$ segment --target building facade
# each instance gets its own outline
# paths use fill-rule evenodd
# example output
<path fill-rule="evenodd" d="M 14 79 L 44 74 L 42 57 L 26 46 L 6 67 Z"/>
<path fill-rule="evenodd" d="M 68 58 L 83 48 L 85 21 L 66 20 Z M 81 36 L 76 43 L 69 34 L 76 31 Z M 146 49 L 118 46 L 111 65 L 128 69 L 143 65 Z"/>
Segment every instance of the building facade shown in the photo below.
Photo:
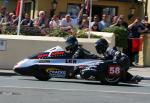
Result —
<path fill-rule="evenodd" d="M 131 18 L 129 17 L 142 17 L 145 15 L 145 11 L 147 11 L 147 15 L 149 15 L 150 17 L 150 5 L 149 1 L 147 6 L 145 6 L 148 0 L 93 0 L 92 15 L 94 15 L 96 14 L 100 16 L 105 13 L 105 14 L 109 14 L 107 15 L 111 16 L 123 14 L 127 20 Z M 31 18 L 35 18 L 38 16 L 38 12 L 42 10 L 45 11 L 46 11 L 48 17 L 54 15 L 52 14 L 62 15 L 68 13 L 69 13 L 73 16 L 71 17 L 76 17 L 80 9 L 81 5 L 82 4 L 83 4 L 85 0 L 24 0 L 24 4 L 25 4 L 24 8 L 25 12 L 29 13 L 31 16 Z M 0 7 L 1 5 L 5 5 L 9 8 L 7 9 L 12 12 L 15 11 L 17 3 L 18 0 L 0 0 Z M 146 9 L 148 10 L 145 10 Z"/>

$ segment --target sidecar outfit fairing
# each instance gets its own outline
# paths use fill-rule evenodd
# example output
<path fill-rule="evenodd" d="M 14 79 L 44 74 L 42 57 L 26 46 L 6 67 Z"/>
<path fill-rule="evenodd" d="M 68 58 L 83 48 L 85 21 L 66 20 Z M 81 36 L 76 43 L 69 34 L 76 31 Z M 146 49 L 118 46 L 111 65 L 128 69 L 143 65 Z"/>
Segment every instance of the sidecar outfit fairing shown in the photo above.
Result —
<path fill-rule="evenodd" d="M 122 69 L 117 63 L 111 60 L 105 60 L 107 61 L 95 59 L 71 59 L 72 55 L 67 53 L 66 51 L 59 46 L 57 46 L 38 54 L 31 57 L 25 59 L 16 64 L 13 69 L 14 69 L 15 72 L 22 75 L 33 76 L 38 79 L 44 81 L 48 80 L 51 78 L 74 78 L 77 76 L 75 75 L 80 75 L 82 79 L 89 79 L 90 77 L 94 77 L 94 79 L 106 84 L 116 84 L 119 82 L 124 71 Z"/>

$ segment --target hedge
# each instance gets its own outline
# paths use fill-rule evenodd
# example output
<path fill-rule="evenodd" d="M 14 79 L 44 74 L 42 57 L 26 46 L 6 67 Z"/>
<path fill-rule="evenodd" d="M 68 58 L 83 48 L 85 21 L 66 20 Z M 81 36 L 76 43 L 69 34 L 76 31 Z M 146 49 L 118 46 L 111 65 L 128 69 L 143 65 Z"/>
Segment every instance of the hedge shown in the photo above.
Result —
<path fill-rule="evenodd" d="M 75 35 L 79 38 L 88 38 L 88 36 L 86 32 L 82 30 L 76 29 L 78 28 L 73 28 L 73 32 L 71 33 L 64 31 L 59 28 L 54 29 L 52 30 L 48 28 L 44 28 L 44 32 L 45 31 L 47 36 L 51 36 L 52 38 L 52 36 L 57 37 L 65 37 L 69 35 Z M 26 27 L 22 26 L 20 31 L 20 35 L 25 35 L 29 36 L 27 35 L 34 36 L 43 36 L 43 35 L 40 30 L 39 28 L 33 27 Z M 13 26 L 5 26 L 7 27 L 3 28 L 3 34 L 13 35 L 17 35 L 17 31 L 16 33 L 17 27 Z M 101 38 L 101 36 L 98 36 L 91 34 L 91 38 Z"/>
<path fill-rule="evenodd" d="M 117 48 L 118 47 L 127 48 L 128 44 L 128 39 L 127 41 L 128 37 L 128 30 L 126 28 L 122 27 L 115 26 L 113 27 L 109 27 L 103 30 L 103 32 L 110 32 L 115 34 L 115 38 L 117 40 L 115 40 Z"/>

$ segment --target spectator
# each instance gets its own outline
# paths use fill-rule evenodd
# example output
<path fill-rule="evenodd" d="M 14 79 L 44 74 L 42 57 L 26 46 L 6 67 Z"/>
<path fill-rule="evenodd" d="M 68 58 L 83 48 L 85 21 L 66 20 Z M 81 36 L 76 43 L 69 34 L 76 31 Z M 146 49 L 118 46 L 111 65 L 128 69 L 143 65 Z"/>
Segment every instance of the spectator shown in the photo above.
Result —
<path fill-rule="evenodd" d="M 40 11 L 39 13 L 39 17 L 35 19 L 37 20 L 34 21 L 34 26 L 40 28 L 40 29 L 43 28 L 47 27 L 48 23 L 48 21 L 46 17 L 45 11 Z"/>
<path fill-rule="evenodd" d="M 8 19 L 8 15 L 9 15 L 7 11 L 7 8 L 5 6 L 1 6 L 0 11 L 0 21 L 4 18 Z"/>
<path fill-rule="evenodd" d="M 86 4 L 81 4 L 81 8 L 78 14 L 78 25 L 81 25 L 82 23 L 83 18 L 84 19 L 88 19 L 88 15 L 86 14 L 85 5 Z"/>
<path fill-rule="evenodd" d="M 88 31 L 89 29 L 89 21 L 87 19 L 83 19 L 82 22 L 82 23 L 83 24 L 79 25 L 79 29 L 81 29 L 85 31 Z"/>
<path fill-rule="evenodd" d="M 12 16 L 11 21 L 11 25 L 16 26 L 18 25 L 18 18 L 15 14 L 13 15 Z"/>
<path fill-rule="evenodd" d="M 39 13 L 39 17 L 35 19 L 34 24 L 35 27 L 39 28 L 42 34 L 45 35 L 46 35 L 46 33 L 45 28 L 48 27 L 48 19 L 46 17 L 45 11 L 40 11 Z"/>
<path fill-rule="evenodd" d="M 111 25 L 117 24 L 116 23 L 118 19 L 118 16 L 113 16 L 111 21 Z"/>
<path fill-rule="evenodd" d="M 68 13 L 65 17 L 65 18 L 62 19 L 60 23 L 60 28 L 65 31 L 69 32 L 72 31 L 73 27 L 72 19 L 70 15 Z"/>
<path fill-rule="evenodd" d="M 139 41 L 141 33 L 145 32 L 145 28 L 141 21 L 141 19 L 137 18 L 136 18 L 134 22 L 129 25 L 128 28 L 130 30 L 129 41 L 129 54 L 132 65 L 137 66 L 138 66 L 139 57 L 138 56 L 139 52 L 139 48 L 140 44 L 139 45 L 140 42 Z"/>
<path fill-rule="evenodd" d="M 92 31 L 99 31 L 98 23 L 95 22 L 92 27 Z"/>
<path fill-rule="evenodd" d="M 7 11 L 7 8 L 5 6 L 1 6 L 0 11 L 0 34 L 2 31 L 2 26 L 5 25 L 10 24 L 8 23 L 9 21 L 9 15 Z"/>
<path fill-rule="evenodd" d="M 94 15 L 93 20 L 93 22 L 91 22 L 91 27 L 96 23 L 100 22 L 99 21 L 99 19 L 98 15 Z"/>
<path fill-rule="evenodd" d="M 144 20 L 143 18 L 142 23 L 147 22 L 148 22 L 148 16 L 144 16 Z"/>
<path fill-rule="evenodd" d="M 115 26 L 118 26 L 123 27 L 127 29 L 128 27 L 128 23 L 125 21 L 124 16 L 125 15 L 121 15 L 117 18 L 118 17 L 114 18 L 115 20 L 114 19 L 114 24 L 110 26 L 112 27 Z M 115 22 L 116 18 L 117 20 L 115 24 Z"/>
<path fill-rule="evenodd" d="M 81 25 L 82 23 L 83 18 L 84 19 L 88 20 L 88 15 L 87 14 L 79 13 L 78 20 L 78 25 Z"/>
<path fill-rule="evenodd" d="M 28 14 L 26 12 L 25 17 L 21 22 L 21 25 L 31 27 L 33 27 L 33 22 L 30 18 Z"/>
<path fill-rule="evenodd" d="M 103 14 L 102 17 L 102 19 L 99 23 L 99 30 L 101 31 L 109 26 L 108 19 L 107 21 L 108 18 L 106 14 Z"/>
<path fill-rule="evenodd" d="M 60 21 L 57 15 L 54 15 L 49 23 L 49 28 L 51 29 L 55 29 L 59 27 L 60 23 Z"/>
<path fill-rule="evenodd" d="M 145 16 L 143 21 L 142 19 L 142 22 L 145 27 L 145 32 L 150 32 L 150 23 L 148 21 L 148 16 Z"/>

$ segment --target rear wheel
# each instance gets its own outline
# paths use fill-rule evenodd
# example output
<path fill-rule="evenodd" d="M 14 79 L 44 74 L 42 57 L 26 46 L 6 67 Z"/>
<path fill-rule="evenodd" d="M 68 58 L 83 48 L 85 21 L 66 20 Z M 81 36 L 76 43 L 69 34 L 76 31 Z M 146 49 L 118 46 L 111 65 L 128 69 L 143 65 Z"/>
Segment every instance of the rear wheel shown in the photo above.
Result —
<path fill-rule="evenodd" d="M 108 75 L 104 75 L 104 76 L 101 80 L 102 85 L 103 84 L 112 85 L 117 85 L 118 84 L 120 80 L 120 76 L 114 77 L 109 77 Z"/>
<path fill-rule="evenodd" d="M 42 81 L 47 81 L 51 78 L 49 74 L 49 73 L 44 70 L 40 70 L 36 73 L 35 73 L 34 77 L 39 80 Z"/>
<path fill-rule="evenodd" d="M 121 78 L 122 71 L 120 67 L 118 66 L 113 66 L 115 65 L 111 66 L 102 74 L 101 79 L 101 83 L 103 84 L 114 85 L 118 84 Z"/>

